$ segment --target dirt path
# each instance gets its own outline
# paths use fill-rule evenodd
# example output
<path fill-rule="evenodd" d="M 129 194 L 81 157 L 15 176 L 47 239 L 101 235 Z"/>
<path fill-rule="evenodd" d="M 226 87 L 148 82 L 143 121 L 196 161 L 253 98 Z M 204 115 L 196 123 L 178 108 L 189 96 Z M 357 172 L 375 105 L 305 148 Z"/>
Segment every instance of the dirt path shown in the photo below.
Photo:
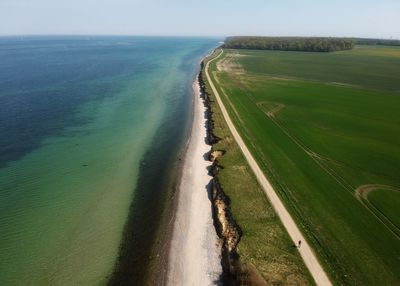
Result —
<path fill-rule="evenodd" d="M 219 58 L 223 53 L 222 51 L 219 55 L 207 63 L 205 70 L 206 76 L 223 114 L 229 128 L 255 175 L 270 201 L 275 211 L 279 217 L 295 245 L 301 240 L 301 247 L 298 249 L 305 263 L 317 285 L 332 285 L 328 277 L 305 238 L 286 209 L 282 202 L 277 195 L 272 186 L 265 176 L 247 147 L 239 134 L 230 118 L 217 90 L 216 89 L 208 73 L 209 63 Z"/>

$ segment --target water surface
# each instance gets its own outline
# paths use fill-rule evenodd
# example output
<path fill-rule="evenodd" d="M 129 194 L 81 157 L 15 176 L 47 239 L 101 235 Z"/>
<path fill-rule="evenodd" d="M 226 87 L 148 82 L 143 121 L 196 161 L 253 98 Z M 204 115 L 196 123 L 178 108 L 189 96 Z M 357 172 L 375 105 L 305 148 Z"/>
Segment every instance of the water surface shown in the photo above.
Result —
<path fill-rule="evenodd" d="M 198 60 L 216 44 L 217 40 L 181 38 L 98 37 L 32 37 L 28 38 L 0 38 L 0 272 L 0 285 L 94 285 L 105 284 L 115 265 L 122 234 L 128 215 L 129 206 L 137 193 L 146 194 L 146 190 L 138 190 L 136 186 L 139 176 L 139 168 L 145 154 L 156 145 L 162 152 L 171 152 L 183 138 L 184 132 L 162 134 L 162 145 L 159 138 L 162 126 L 181 125 L 183 131 L 190 117 L 191 109 L 191 82 L 198 67 Z M 168 169 L 161 160 L 156 167 L 149 164 L 146 168 Z"/>

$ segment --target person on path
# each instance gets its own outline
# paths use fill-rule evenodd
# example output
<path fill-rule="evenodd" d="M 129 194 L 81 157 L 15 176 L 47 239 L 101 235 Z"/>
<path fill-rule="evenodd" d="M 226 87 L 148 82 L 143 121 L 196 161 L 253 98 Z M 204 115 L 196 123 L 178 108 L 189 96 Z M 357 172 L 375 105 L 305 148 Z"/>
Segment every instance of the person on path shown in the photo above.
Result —
<path fill-rule="evenodd" d="M 301 246 L 301 240 L 299 240 L 298 243 L 298 248 L 302 247 Z"/>

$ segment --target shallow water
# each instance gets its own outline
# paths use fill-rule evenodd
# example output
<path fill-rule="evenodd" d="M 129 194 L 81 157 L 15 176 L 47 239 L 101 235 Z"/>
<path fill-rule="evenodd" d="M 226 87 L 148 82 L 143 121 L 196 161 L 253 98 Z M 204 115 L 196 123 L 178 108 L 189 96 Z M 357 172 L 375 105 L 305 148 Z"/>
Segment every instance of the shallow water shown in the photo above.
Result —
<path fill-rule="evenodd" d="M 136 192 L 140 164 L 144 155 L 153 145 L 160 127 L 167 122 L 179 122 L 182 126 L 189 120 L 191 107 L 191 83 L 197 69 L 200 58 L 218 43 L 215 39 L 121 37 L 33 37 L 25 39 L 13 38 L 0 38 L 0 267 L 0 285 L 103 285 L 112 271 L 118 254 L 118 248 L 130 205 Z M 183 138 L 183 131 L 162 137 L 165 152 L 171 152 L 171 141 L 176 145 L 176 137 Z"/>

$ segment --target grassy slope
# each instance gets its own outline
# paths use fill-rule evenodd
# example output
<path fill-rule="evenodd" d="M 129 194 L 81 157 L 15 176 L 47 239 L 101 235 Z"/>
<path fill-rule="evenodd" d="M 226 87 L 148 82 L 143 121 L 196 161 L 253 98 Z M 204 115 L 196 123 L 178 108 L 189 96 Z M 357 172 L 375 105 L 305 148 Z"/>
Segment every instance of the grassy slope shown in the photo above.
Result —
<path fill-rule="evenodd" d="M 217 103 L 213 101 L 212 106 L 214 125 L 214 133 L 223 140 L 213 146 L 213 150 L 226 150 L 226 154 L 218 159 L 223 168 L 217 176 L 226 194 L 230 197 L 232 210 L 235 219 L 243 230 L 243 236 L 238 248 L 242 263 L 251 269 L 257 268 L 258 272 L 268 284 L 287 285 L 312 285 L 313 281 L 306 268 L 297 250 L 293 245 L 262 190 L 229 130 Z M 211 89 L 206 82 L 207 92 L 214 101 Z"/>
<path fill-rule="evenodd" d="M 400 141 L 400 118 L 398 114 L 400 99 L 398 78 L 400 74 L 400 59 L 395 52 L 400 53 L 400 49 L 392 48 L 388 49 L 369 47 L 347 52 L 327 54 L 266 51 L 240 51 L 243 56 L 234 57 L 234 61 L 241 65 L 240 69 L 231 65 L 231 71 L 214 73 L 218 81 L 221 94 L 230 95 L 223 98 L 231 115 L 260 165 L 272 180 L 291 211 L 299 221 L 337 283 L 373 285 L 393 285 L 400 283 L 400 276 L 397 270 L 399 266 L 400 241 L 353 196 L 353 189 L 362 184 L 377 183 L 399 187 L 400 153 L 398 148 Z M 277 108 L 273 121 L 266 113 Z M 215 63 L 210 69 L 216 71 Z M 317 152 L 311 157 L 310 152 Z"/>

